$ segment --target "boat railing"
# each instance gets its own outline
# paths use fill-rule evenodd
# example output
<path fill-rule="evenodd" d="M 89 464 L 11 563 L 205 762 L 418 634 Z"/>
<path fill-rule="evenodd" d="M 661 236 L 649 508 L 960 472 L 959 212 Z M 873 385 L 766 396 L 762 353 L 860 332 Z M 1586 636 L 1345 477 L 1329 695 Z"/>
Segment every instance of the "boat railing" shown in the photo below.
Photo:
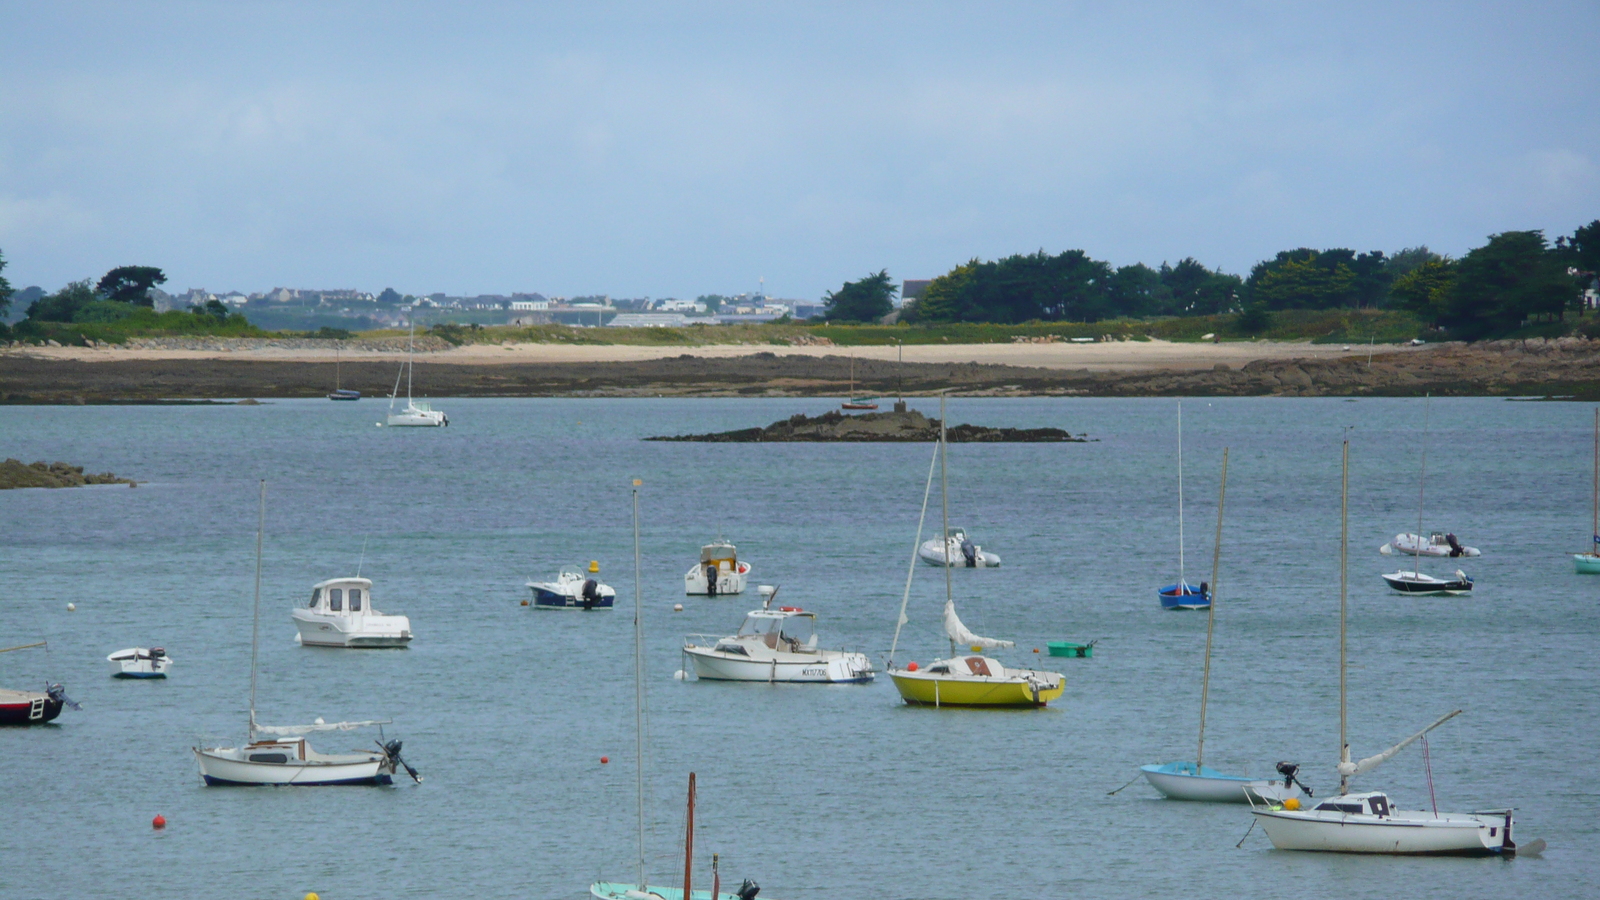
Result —
<path fill-rule="evenodd" d="M 693 646 L 714 647 L 718 642 L 730 636 L 726 635 L 719 635 L 700 633 L 685 634 L 685 646 Z"/>

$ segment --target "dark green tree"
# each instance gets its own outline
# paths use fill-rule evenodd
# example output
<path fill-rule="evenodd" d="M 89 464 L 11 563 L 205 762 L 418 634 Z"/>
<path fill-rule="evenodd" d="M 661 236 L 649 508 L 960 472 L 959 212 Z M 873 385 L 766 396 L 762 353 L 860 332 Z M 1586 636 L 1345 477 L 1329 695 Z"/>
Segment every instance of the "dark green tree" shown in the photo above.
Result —
<path fill-rule="evenodd" d="M 1237 308 L 1243 281 L 1237 276 L 1229 275 L 1211 270 L 1193 258 L 1188 256 L 1173 267 L 1163 263 L 1160 273 L 1162 281 L 1171 294 L 1170 306 L 1160 311 L 1172 315 L 1208 315 L 1224 313 Z"/>
<path fill-rule="evenodd" d="M 0 318 L 4 317 L 9 310 L 14 290 L 7 279 L 2 275 L 7 263 L 2 252 L 0 252 Z"/>
<path fill-rule="evenodd" d="M 1556 245 L 1558 253 L 1570 267 L 1584 272 L 1595 273 L 1600 272 L 1600 220 L 1596 220 L 1586 225 L 1578 228 L 1571 237 L 1561 237 L 1557 239 Z"/>
<path fill-rule="evenodd" d="M 1468 252 L 1456 265 L 1454 282 L 1450 289 L 1440 321 L 1455 334 L 1471 340 L 1513 330 L 1537 315 L 1559 315 L 1581 295 L 1578 279 L 1569 273 L 1561 254 L 1551 250 L 1541 230 L 1507 232 L 1490 236 L 1488 244 Z"/>
<path fill-rule="evenodd" d="M 949 272 L 935 278 L 924 288 L 920 297 L 905 304 L 902 313 L 902 319 L 908 323 L 957 321 L 959 299 L 969 283 L 974 273 L 981 264 L 975 257 L 967 263 L 956 267 Z"/>
<path fill-rule="evenodd" d="M 729 298 L 722 295 L 712 294 L 698 296 L 696 301 L 705 305 L 708 313 L 715 315 Z"/>
<path fill-rule="evenodd" d="M 1390 290 L 1390 305 L 1409 311 L 1428 322 L 1437 324 L 1444 315 L 1455 277 L 1454 263 L 1446 258 L 1436 256 L 1394 280 Z"/>
<path fill-rule="evenodd" d="M 1110 303 L 1115 315 L 1135 318 L 1165 314 L 1172 306 L 1172 292 L 1163 279 L 1163 274 L 1141 263 L 1118 267 L 1112 274 L 1108 282 L 1108 292 Z"/>
<path fill-rule="evenodd" d="M 898 290 L 885 269 L 878 273 L 869 275 L 856 282 L 845 282 L 838 291 L 830 291 L 824 295 L 824 316 L 827 320 L 857 322 L 875 322 L 893 311 L 893 299 Z"/>
<path fill-rule="evenodd" d="M 149 295 L 149 290 L 156 285 L 165 283 L 167 279 L 160 268 L 146 266 L 123 266 L 112 269 L 96 284 L 96 291 L 109 300 L 149 307 L 154 305 L 153 300 Z"/>
<path fill-rule="evenodd" d="M 401 305 L 406 299 L 391 287 L 386 287 L 378 296 L 375 302 L 382 305 Z"/>
<path fill-rule="evenodd" d="M 1353 251 L 1338 249 L 1320 252 L 1308 247 L 1289 251 L 1280 251 L 1274 259 L 1256 264 L 1246 284 L 1246 296 L 1249 302 L 1262 305 L 1269 309 L 1323 309 L 1354 305 L 1358 296 L 1357 274 L 1352 266 L 1355 256 Z"/>
<path fill-rule="evenodd" d="M 79 311 L 101 299 L 91 286 L 89 280 L 85 280 L 69 283 L 56 293 L 46 295 L 30 305 L 27 318 L 40 321 L 71 322 Z"/>

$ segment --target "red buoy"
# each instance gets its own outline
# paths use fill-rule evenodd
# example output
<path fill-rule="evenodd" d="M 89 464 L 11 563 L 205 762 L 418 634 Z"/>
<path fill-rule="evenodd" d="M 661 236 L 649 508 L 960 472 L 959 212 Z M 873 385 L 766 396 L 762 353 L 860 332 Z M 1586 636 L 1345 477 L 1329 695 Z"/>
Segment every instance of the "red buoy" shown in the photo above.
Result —
<path fill-rule="evenodd" d="M 606 756 L 602 756 L 599 761 L 603 764 L 608 764 L 610 759 Z"/>
<path fill-rule="evenodd" d="M 152 821 L 152 827 L 157 830 L 165 829 L 167 822 L 163 815 L 157 814 Z"/>
<path fill-rule="evenodd" d="M 918 665 L 915 661 L 908 663 L 907 670 L 913 672 L 918 671 Z"/>

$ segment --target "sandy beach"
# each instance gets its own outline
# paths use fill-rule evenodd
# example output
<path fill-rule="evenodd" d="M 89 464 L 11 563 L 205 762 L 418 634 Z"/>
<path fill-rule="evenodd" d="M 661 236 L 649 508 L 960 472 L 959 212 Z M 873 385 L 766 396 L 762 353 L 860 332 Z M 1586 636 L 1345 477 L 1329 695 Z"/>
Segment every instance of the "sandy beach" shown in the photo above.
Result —
<path fill-rule="evenodd" d="M 907 345 L 903 349 L 903 362 L 929 364 L 975 364 L 1101 372 L 1210 370 L 1220 363 L 1237 369 L 1256 360 L 1333 359 L 1364 351 L 1368 348 L 1301 342 L 1269 342 L 1179 343 L 1155 340 L 1096 343 Z M 586 364 L 647 361 L 688 357 L 723 360 L 767 352 L 780 357 L 824 357 L 853 356 L 859 360 L 896 361 L 898 348 L 882 346 L 857 347 L 744 344 L 682 346 L 589 345 L 528 343 L 520 344 L 474 344 L 417 354 L 419 361 L 456 365 L 532 364 Z M 9 348 L 0 353 L 38 359 L 86 362 L 121 361 L 238 360 L 269 362 L 331 362 L 338 352 L 347 363 L 398 360 L 405 354 L 389 350 L 337 349 L 330 343 L 324 349 L 305 341 L 212 340 L 207 343 L 228 349 L 156 349 L 115 347 L 43 347 Z M 1408 352 L 1414 348 L 1379 344 L 1373 354 Z"/>

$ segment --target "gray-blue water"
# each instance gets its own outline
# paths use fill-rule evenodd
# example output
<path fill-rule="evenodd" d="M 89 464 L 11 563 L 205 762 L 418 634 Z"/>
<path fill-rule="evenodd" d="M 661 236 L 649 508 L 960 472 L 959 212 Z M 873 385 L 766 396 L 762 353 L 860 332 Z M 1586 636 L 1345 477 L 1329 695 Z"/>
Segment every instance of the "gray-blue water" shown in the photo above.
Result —
<path fill-rule="evenodd" d="M 1425 528 L 1450 529 L 1486 554 L 1463 565 L 1479 584 L 1469 599 L 1392 597 L 1377 576 L 1400 565 L 1375 550 L 1416 523 L 1421 400 L 1233 399 L 1184 403 L 1188 577 L 1208 578 L 1221 447 L 1231 451 L 1206 763 L 1263 778 L 1277 759 L 1297 760 L 1314 789 L 1331 790 L 1337 743 L 1337 563 L 1341 427 L 1352 425 L 1350 730 L 1355 754 L 1368 756 L 1457 706 L 1467 712 L 1431 736 L 1433 784 L 1441 810 L 1516 805 L 1518 839 L 1550 842 L 1542 860 L 1380 859 L 1272 851 L 1244 808 L 1160 801 L 1142 782 L 1108 797 L 1144 763 L 1194 758 L 1204 615 L 1161 611 L 1153 590 L 1177 577 L 1173 400 L 954 400 L 952 420 L 1087 431 L 1097 443 L 952 447 L 951 518 L 1004 558 L 1003 569 L 954 572 L 960 611 L 974 631 L 1019 642 L 1001 658 L 1064 670 L 1067 694 L 1044 712 L 907 709 L 887 679 L 862 687 L 733 685 L 674 681 L 684 632 L 732 632 L 758 598 L 683 598 L 682 577 L 703 542 L 723 533 L 788 602 L 817 611 L 824 645 L 888 650 L 929 462 L 928 445 L 640 443 L 642 435 L 754 426 L 837 400 L 440 400 L 453 425 L 440 431 L 375 429 L 383 405 L 293 401 L 257 407 L 0 407 L 0 456 L 70 461 L 149 482 L 128 487 L 0 492 L 0 646 L 48 638 L 50 649 L 0 655 L 0 684 L 19 689 L 58 679 L 85 707 L 50 726 L 0 731 L 0 896 L 232 898 L 582 898 L 590 881 L 635 876 L 634 750 L 631 613 L 553 613 L 520 607 L 525 581 L 592 558 L 631 610 L 630 478 L 642 478 L 651 879 L 677 884 L 686 773 L 699 773 L 698 887 L 708 887 L 709 853 L 721 853 L 725 883 L 752 876 L 775 898 L 1221 897 L 1391 894 L 1415 898 L 1592 896 L 1600 885 L 1594 765 L 1600 578 L 1575 576 L 1570 558 L 1590 535 L 1591 408 L 1475 399 L 1432 401 Z M 385 788 L 204 788 L 189 749 L 205 734 L 237 740 L 245 729 L 257 478 L 269 480 L 258 709 L 263 723 L 389 717 L 426 782 Z M 288 613 L 315 581 L 355 571 L 364 543 L 379 610 L 410 615 L 418 639 L 405 651 L 330 651 L 297 647 Z M 900 658 L 925 660 L 948 650 L 938 627 L 941 572 L 919 566 Z M 1359 781 L 1413 808 L 1430 803 L 1419 745 Z M 103 656 L 130 645 L 163 645 L 178 661 L 167 683 L 113 681 Z M 1098 640 L 1092 661 L 1034 657 L 1047 640 Z M 371 738 L 356 732 L 315 739 L 328 752 L 359 747 Z"/>

